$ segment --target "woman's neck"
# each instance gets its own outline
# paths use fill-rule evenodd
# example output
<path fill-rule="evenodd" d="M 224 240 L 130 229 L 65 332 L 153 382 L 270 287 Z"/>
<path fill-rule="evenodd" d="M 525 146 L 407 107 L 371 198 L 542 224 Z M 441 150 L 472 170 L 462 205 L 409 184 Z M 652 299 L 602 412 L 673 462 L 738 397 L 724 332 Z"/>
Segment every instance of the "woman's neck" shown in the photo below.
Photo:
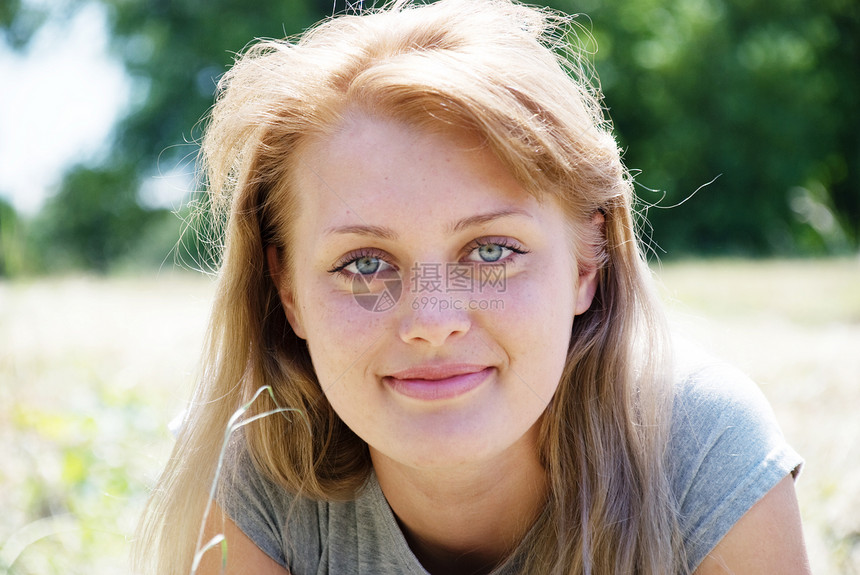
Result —
<path fill-rule="evenodd" d="M 546 499 L 546 475 L 538 459 L 534 427 L 527 435 L 495 459 L 442 469 L 421 469 L 401 464 L 372 449 L 371 454 L 379 483 L 416 557 L 431 574 L 442 573 L 453 575 L 488 573 L 514 550 L 541 512 Z"/>

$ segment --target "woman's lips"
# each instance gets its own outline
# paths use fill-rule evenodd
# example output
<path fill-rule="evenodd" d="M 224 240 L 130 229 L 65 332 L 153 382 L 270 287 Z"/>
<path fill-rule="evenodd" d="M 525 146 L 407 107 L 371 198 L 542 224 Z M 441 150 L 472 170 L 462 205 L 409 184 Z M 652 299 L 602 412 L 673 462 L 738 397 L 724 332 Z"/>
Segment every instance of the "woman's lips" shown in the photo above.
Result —
<path fill-rule="evenodd" d="M 383 381 L 399 393 L 412 398 L 426 400 L 435 400 L 452 398 L 464 394 L 480 385 L 490 374 L 494 368 L 480 365 L 456 364 L 458 365 L 424 366 L 401 371 L 389 376 L 383 377 Z"/>

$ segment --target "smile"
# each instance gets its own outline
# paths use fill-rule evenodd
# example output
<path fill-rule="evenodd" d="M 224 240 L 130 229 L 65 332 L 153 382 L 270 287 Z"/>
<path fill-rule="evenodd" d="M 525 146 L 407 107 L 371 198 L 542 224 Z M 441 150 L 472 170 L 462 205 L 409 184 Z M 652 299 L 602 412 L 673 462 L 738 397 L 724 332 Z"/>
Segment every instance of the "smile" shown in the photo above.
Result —
<path fill-rule="evenodd" d="M 494 370 L 494 367 L 459 364 L 455 365 L 422 367 L 405 370 L 383 378 L 383 382 L 389 386 L 396 392 L 411 398 L 430 401 L 435 400 L 450 399 L 464 394 L 481 385 Z"/>

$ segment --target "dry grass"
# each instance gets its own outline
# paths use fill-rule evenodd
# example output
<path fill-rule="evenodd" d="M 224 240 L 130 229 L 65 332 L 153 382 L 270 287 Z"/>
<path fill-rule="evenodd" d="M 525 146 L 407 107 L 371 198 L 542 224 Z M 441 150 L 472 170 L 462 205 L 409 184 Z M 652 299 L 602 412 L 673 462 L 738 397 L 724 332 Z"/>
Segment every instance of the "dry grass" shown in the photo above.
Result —
<path fill-rule="evenodd" d="M 164 427 L 187 399 L 213 290 L 204 278 L 179 274 L 148 278 L 76 278 L 0 284 L 0 462 L 0 574 L 93 574 L 122 573 L 127 541 L 149 484 L 164 460 L 171 441 Z M 798 488 L 815 573 L 828 575 L 860 573 L 860 427 L 856 412 L 860 402 L 860 261 L 843 260 L 791 262 L 696 262 L 667 265 L 660 273 L 676 324 L 754 376 L 772 402 L 789 440 L 807 459 Z"/>

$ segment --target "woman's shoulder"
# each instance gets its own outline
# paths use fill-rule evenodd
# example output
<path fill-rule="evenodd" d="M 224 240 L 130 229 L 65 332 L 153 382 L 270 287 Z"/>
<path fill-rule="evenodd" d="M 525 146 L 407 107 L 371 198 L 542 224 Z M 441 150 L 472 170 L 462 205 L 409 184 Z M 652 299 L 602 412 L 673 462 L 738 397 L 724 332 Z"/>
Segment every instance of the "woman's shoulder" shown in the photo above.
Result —
<path fill-rule="evenodd" d="M 693 568 L 710 551 L 746 511 L 789 473 L 797 474 L 803 460 L 786 442 L 770 404 L 758 386 L 739 369 L 695 350 L 684 348 L 675 373 L 673 415 L 668 458 L 673 490 L 679 505 L 681 527 Z"/>
<path fill-rule="evenodd" d="M 270 557 L 283 566 L 289 568 L 293 562 L 290 543 L 300 541 L 303 547 L 318 547 L 319 515 L 316 502 L 309 498 L 300 496 L 275 482 L 256 465 L 242 433 L 238 431 L 231 439 L 219 471 L 217 497 L 218 504 L 243 533 Z"/>
<path fill-rule="evenodd" d="M 675 471 L 684 471 L 686 475 L 736 470 L 746 466 L 772 466 L 787 460 L 798 461 L 784 471 L 794 471 L 800 462 L 788 445 L 777 422 L 773 409 L 758 385 L 739 369 L 725 362 L 698 351 L 684 349 L 684 356 L 679 358 L 675 372 L 670 448 L 672 452 Z"/>
<path fill-rule="evenodd" d="M 318 500 L 298 494 L 272 480 L 256 466 L 244 442 L 240 438 L 233 441 L 224 468 L 224 474 L 219 482 L 218 503 L 238 527 L 271 558 L 294 573 L 351 573 L 357 564 L 370 565 L 372 572 L 387 575 L 403 573 L 423 573 L 399 529 L 373 472 L 353 499 L 338 501 Z"/>
<path fill-rule="evenodd" d="M 674 394 L 673 415 L 676 423 L 683 423 L 691 420 L 713 422 L 719 420 L 752 423 L 756 422 L 761 425 L 776 426 L 775 418 L 771 407 L 758 385 L 743 372 L 730 364 L 697 350 L 684 348 L 683 355 L 678 358 L 675 373 L 673 390 Z"/>

